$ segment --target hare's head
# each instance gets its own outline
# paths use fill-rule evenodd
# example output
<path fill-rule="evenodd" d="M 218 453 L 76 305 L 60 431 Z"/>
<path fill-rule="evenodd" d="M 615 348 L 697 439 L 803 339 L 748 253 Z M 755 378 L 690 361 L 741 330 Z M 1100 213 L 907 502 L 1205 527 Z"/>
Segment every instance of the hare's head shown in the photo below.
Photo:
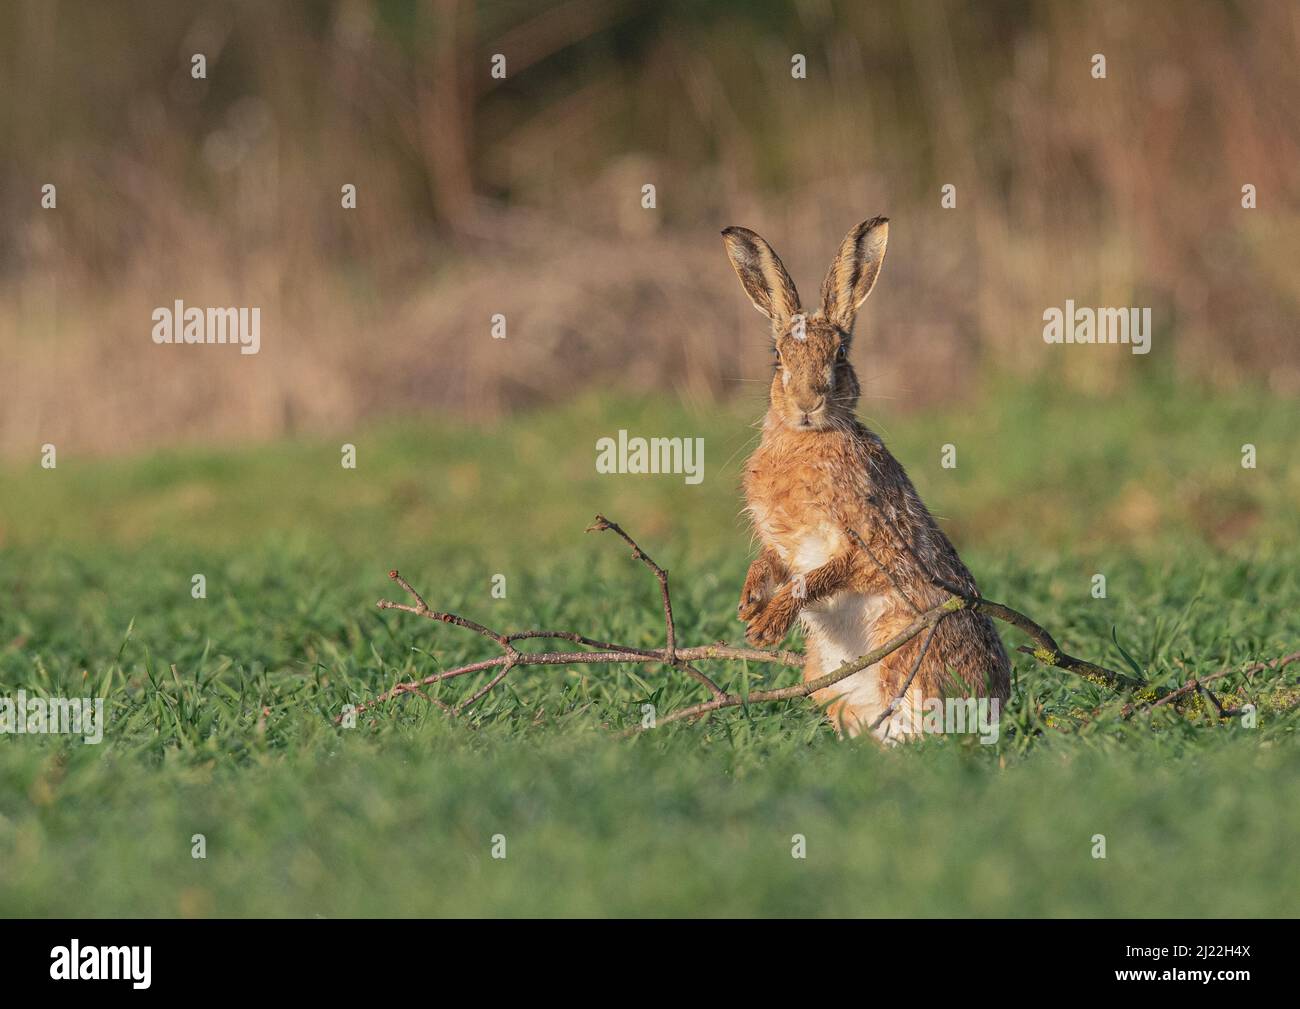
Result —
<path fill-rule="evenodd" d="M 741 227 L 728 227 L 722 233 L 729 257 L 753 305 L 771 320 L 776 361 L 770 396 L 773 412 L 787 426 L 801 431 L 833 427 L 854 416 L 860 387 L 849 357 L 854 318 L 879 276 L 887 244 L 888 220 L 879 216 L 856 226 L 844 239 L 822 286 L 820 307 L 812 315 L 802 311 L 796 287 L 772 247 L 756 233 Z"/>

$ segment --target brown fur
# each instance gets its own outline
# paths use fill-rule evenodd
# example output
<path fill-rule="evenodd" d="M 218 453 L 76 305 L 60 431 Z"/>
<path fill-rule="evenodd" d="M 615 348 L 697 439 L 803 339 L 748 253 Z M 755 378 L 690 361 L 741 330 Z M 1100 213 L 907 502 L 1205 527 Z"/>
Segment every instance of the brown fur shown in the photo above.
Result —
<path fill-rule="evenodd" d="M 879 277 L 887 242 L 888 220 L 875 217 L 852 230 L 843 242 L 822 288 L 822 306 L 813 314 L 802 313 L 796 288 L 772 248 L 757 234 L 738 227 L 723 231 L 729 257 L 754 305 L 772 321 L 776 363 L 761 443 L 748 461 L 743 482 L 747 507 L 762 547 L 745 580 L 738 611 L 752 644 L 776 645 L 800 618 L 808 641 L 805 679 L 811 680 L 887 641 L 947 594 L 933 583 L 935 577 L 975 592 L 975 581 L 927 510 L 899 462 L 855 416 L 860 387 L 848 354 L 855 314 Z M 1009 691 L 1009 660 L 987 616 L 962 610 L 942 621 L 904 703 L 915 727 L 925 697 L 991 695 L 1005 702 Z M 924 635 L 874 665 L 815 695 L 843 732 L 854 735 L 870 726 L 907 680 Z M 898 714 L 876 731 L 884 739 L 910 723 Z M 867 545 L 869 555 L 851 541 L 845 530 L 853 529 Z"/>

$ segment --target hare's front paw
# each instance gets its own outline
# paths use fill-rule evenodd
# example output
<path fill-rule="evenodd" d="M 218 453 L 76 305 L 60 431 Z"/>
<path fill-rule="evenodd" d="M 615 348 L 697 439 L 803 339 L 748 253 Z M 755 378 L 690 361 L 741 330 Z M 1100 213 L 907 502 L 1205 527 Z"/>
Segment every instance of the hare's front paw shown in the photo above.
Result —
<path fill-rule="evenodd" d="M 773 646 L 779 644 L 786 635 L 798 614 L 798 606 L 788 586 L 777 593 L 758 614 L 748 621 L 746 639 L 751 644 L 759 646 Z"/>
<path fill-rule="evenodd" d="M 763 611 L 768 601 L 768 594 L 764 586 L 755 585 L 752 590 L 748 582 L 742 592 L 737 611 L 740 620 L 748 624 Z"/>
<path fill-rule="evenodd" d="M 773 594 L 774 586 L 770 566 L 761 555 L 750 567 L 743 586 L 737 611 L 739 619 L 749 624 L 764 610 Z"/>

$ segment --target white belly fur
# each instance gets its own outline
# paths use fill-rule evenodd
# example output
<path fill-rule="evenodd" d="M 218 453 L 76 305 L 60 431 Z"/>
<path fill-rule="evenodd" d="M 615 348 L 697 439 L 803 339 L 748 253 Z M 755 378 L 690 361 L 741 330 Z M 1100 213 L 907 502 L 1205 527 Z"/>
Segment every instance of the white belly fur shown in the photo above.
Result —
<path fill-rule="evenodd" d="M 821 668 L 809 672 L 810 676 L 823 675 L 865 654 L 874 647 L 873 632 L 876 621 L 885 610 L 887 601 L 884 596 L 868 596 L 846 592 L 809 605 L 799 613 L 807 636 L 814 647 Z M 855 673 L 829 688 L 845 699 L 848 705 L 860 713 L 865 708 L 871 712 L 868 723 L 877 715 L 882 706 L 878 686 L 878 666 L 873 664 Z"/>
<path fill-rule="evenodd" d="M 887 605 L 887 598 L 881 595 L 869 596 L 846 592 L 806 607 L 800 614 L 808 644 L 810 667 L 805 672 L 805 678 L 814 678 L 832 672 L 845 662 L 854 660 L 883 643 L 875 640 L 874 627 Z M 843 699 L 847 707 L 841 714 L 844 723 L 836 728 L 844 734 L 855 736 L 869 729 L 892 699 L 882 697 L 879 681 L 879 667 L 877 663 L 865 667 L 826 689 L 828 694 Z M 922 699 L 919 684 L 914 684 L 900 701 L 893 714 L 874 730 L 874 736 L 890 746 L 919 733 Z"/>

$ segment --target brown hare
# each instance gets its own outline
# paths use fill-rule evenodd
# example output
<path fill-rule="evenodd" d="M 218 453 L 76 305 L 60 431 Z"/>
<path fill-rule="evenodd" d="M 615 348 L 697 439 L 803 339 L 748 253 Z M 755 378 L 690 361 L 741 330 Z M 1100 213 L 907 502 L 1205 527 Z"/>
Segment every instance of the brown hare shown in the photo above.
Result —
<path fill-rule="evenodd" d="M 878 279 L 887 245 L 888 220 L 879 216 L 857 226 L 846 236 L 823 284 L 820 309 L 804 314 L 795 286 L 772 247 L 756 233 L 736 226 L 722 232 L 729 257 L 753 305 L 771 320 L 775 349 L 775 368 L 761 442 L 746 464 L 744 483 L 747 509 L 762 547 L 745 580 L 738 611 L 753 645 L 777 645 L 798 617 L 806 632 L 805 680 L 821 676 L 883 644 L 947 595 L 936 580 L 976 592 L 974 579 L 924 505 L 900 463 L 855 415 L 861 386 L 848 356 L 855 316 Z M 1009 662 L 989 617 L 963 609 L 942 620 L 906 696 L 874 732 L 885 741 L 919 732 L 925 699 L 983 695 L 1005 703 L 1009 690 Z M 925 637 L 925 633 L 891 655 L 816 694 L 841 733 L 856 735 L 871 728 L 906 682 Z"/>

